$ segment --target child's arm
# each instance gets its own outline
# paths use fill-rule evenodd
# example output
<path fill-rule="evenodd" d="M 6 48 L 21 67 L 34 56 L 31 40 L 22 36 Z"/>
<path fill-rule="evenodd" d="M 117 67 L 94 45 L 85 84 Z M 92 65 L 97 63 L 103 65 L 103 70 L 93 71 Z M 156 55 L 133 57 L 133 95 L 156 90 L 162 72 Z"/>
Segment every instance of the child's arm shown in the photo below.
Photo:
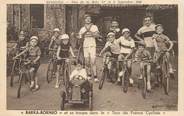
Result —
<path fill-rule="evenodd" d="M 169 52 L 173 47 L 174 44 L 173 43 L 169 38 L 169 37 L 166 36 L 166 41 L 168 41 L 170 45 L 168 49 Z"/>
<path fill-rule="evenodd" d="M 158 48 L 157 43 L 155 39 L 153 39 L 154 46 L 156 51 L 158 51 Z"/>
<path fill-rule="evenodd" d="M 59 55 L 60 55 L 61 46 L 59 46 L 57 50 L 57 54 L 55 55 L 57 55 L 57 59 L 61 59 Z"/>
<path fill-rule="evenodd" d="M 70 48 L 70 53 L 71 53 L 73 57 L 75 57 L 72 47 L 70 46 L 69 50 Z"/>
<path fill-rule="evenodd" d="M 40 47 L 37 52 L 37 56 L 33 62 L 35 63 L 39 60 L 41 55 L 41 52 Z"/>
<path fill-rule="evenodd" d="M 105 52 L 108 47 L 108 43 L 106 43 L 104 47 L 99 54 L 100 57 L 104 52 Z"/>
<path fill-rule="evenodd" d="M 27 49 L 26 49 L 20 53 L 13 58 L 14 59 L 15 59 L 21 56 L 27 52 L 29 50 Z"/>
<path fill-rule="evenodd" d="M 53 39 L 51 37 L 51 40 L 49 44 L 49 48 L 50 50 L 53 43 Z"/>

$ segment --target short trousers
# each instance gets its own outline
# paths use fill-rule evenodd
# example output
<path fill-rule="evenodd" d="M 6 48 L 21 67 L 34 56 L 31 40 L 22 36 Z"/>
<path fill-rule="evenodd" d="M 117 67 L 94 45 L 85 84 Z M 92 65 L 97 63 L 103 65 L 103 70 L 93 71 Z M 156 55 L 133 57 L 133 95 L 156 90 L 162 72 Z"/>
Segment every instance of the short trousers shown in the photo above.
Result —
<path fill-rule="evenodd" d="M 120 55 L 119 53 L 118 60 L 122 61 L 120 60 L 122 60 L 129 54 L 126 53 L 121 53 Z M 132 57 L 132 55 L 127 58 L 129 59 L 133 58 Z"/>
<path fill-rule="evenodd" d="M 66 62 L 65 61 L 64 59 L 60 60 L 57 60 L 56 63 L 58 65 L 62 65 Z"/>
<path fill-rule="evenodd" d="M 145 49 L 149 51 L 151 55 L 152 58 L 154 56 L 155 48 L 154 47 L 146 47 Z"/>
<path fill-rule="evenodd" d="M 37 64 L 30 64 L 30 68 L 34 68 L 34 73 L 37 73 L 38 69 L 39 69 L 40 63 L 35 63 Z"/>
<path fill-rule="evenodd" d="M 84 57 L 96 58 L 96 46 L 93 46 L 89 47 L 83 47 L 84 55 Z"/>

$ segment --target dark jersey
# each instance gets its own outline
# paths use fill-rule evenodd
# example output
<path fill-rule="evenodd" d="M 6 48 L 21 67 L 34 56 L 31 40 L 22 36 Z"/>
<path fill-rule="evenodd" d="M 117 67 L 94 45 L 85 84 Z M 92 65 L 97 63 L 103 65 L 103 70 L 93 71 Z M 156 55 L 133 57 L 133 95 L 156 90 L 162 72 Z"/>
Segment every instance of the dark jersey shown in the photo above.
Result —
<path fill-rule="evenodd" d="M 68 41 L 68 44 L 64 45 L 66 44 L 61 43 L 60 46 L 61 47 L 59 56 L 62 58 L 68 58 L 69 56 L 69 52 L 71 45 Z"/>

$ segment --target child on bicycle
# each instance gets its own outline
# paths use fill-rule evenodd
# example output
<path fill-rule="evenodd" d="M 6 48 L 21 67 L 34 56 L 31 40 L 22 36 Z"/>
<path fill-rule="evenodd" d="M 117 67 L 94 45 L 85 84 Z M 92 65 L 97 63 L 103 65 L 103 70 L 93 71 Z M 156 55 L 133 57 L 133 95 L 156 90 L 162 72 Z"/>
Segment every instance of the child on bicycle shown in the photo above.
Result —
<path fill-rule="evenodd" d="M 131 36 L 130 35 L 130 30 L 128 28 L 124 28 L 122 31 L 122 36 L 118 39 L 117 40 L 117 41 L 120 46 L 120 55 L 118 57 L 120 67 L 119 68 L 119 73 L 118 82 L 120 82 L 120 79 L 123 75 L 123 67 L 121 66 L 125 65 L 121 63 L 123 63 L 122 60 L 126 60 L 126 63 L 128 70 L 129 74 L 131 74 L 131 67 L 132 63 L 130 59 L 129 61 L 128 59 L 132 58 L 131 57 L 135 47 L 135 43 Z M 131 85 L 133 84 L 133 80 L 132 79 L 128 77 L 130 79 L 125 81 L 129 81 Z"/>
<path fill-rule="evenodd" d="M 59 88 L 59 81 L 60 71 L 59 71 L 61 66 L 62 66 L 65 61 L 66 60 L 67 63 L 69 61 L 65 59 L 66 58 L 69 59 L 70 54 L 69 54 L 70 52 L 72 56 L 75 57 L 73 50 L 69 41 L 69 37 L 68 34 L 64 34 L 62 35 L 61 35 L 58 37 L 61 42 L 59 46 L 58 45 L 57 54 L 57 66 L 56 77 L 56 81 L 55 88 Z"/>
<path fill-rule="evenodd" d="M 164 30 L 163 26 L 161 24 L 157 24 L 155 28 L 156 32 L 157 33 L 153 35 L 153 39 L 156 52 L 155 53 L 154 59 L 157 65 L 157 69 L 161 68 L 160 67 L 160 63 L 161 65 L 162 58 L 164 54 L 165 52 L 165 54 L 169 60 L 168 65 L 169 63 L 169 73 L 172 74 L 174 73 L 173 70 L 170 59 L 170 53 L 169 53 L 173 47 L 173 43 L 169 38 L 169 37 L 164 34 L 163 35 Z M 169 47 L 167 47 L 168 45 L 169 43 Z"/>
<path fill-rule="evenodd" d="M 151 82 L 150 84 L 151 76 L 151 64 L 150 62 L 152 58 L 150 53 L 149 51 L 145 49 L 145 45 L 147 45 L 142 41 L 137 42 L 138 44 L 138 48 L 136 52 L 135 53 L 135 61 L 141 61 L 140 64 L 140 69 L 143 69 L 146 65 L 147 69 L 146 67 L 147 71 L 146 69 L 147 77 L 147 91 L 151 91 Z M 138 79 L 143 79 L 143 75 L 141 73 L 140 76 Z"/>
<path fill-rule="evenodd" d="M 38 90 L 39 89 L 38 80 L 37 76 L 36 75 L 38 69 L 40 65 L 40 61 L 41 51 L 39 47 L 38 46 L 38 38 L 37 36 L 33 36 L 30 38 L 29 45 L 24 51 L 23 51 L 13 58 L 16 59 L 18 57 L 22 56 L 22 55 L 27 53 L 28 55 L 27 59 L 31 61 L 30 67 L 29 70 L 30 75 L 31 79 L 31 82 L 30 89 Z"/>
<path fill-rule="evenodd" d="M 56 56 L 56 52 L 59 45 L 60 43 L 60 41 L 58 37 L 59 37 L 60 33 L 60 32 L 59 28 L 55 28 L 53 31 L 53 34 L 50 41 L 48 49 L 49 51 L 50 49 L 49 53 L 49 57 L 52 58 L 53 58 L 53 55 L 55 57 Z M 56 76 L 55 73 L 56 73 L 57 65 L 56 63 L 52 64 L 54 65 L 53 68 L 54 68 L 53 70 L 54 78 Z M 55 50 L 56 50 L 56 51 L 52 51 Z"/>
<path fill-rule="evenodd" d="M 120 48 L 119 44 L 118 44 L 116 39 L 115 37 L 115 33 L 111 32 L 110 31 L 107 35 L 107 41 L 104 47 L 101 51 L 99 55 L 100 56 L 105 52 L 103 60 L 103 64 L 106 63 L 107 63 L 107 62 L 105 62 L 108 57 L 114 58 L 115 62 L 117 58 L 118 61 L 118 57 L 120 53 Z M 112 69 L 112 65 L 110 61 L 109 63 L 108 61 L 108 68 L 109 70 Z M 108 77 L 108 81 L 112 81 L 109 79 Z M 117 67 L 116 68 L 117 70 Z"/>

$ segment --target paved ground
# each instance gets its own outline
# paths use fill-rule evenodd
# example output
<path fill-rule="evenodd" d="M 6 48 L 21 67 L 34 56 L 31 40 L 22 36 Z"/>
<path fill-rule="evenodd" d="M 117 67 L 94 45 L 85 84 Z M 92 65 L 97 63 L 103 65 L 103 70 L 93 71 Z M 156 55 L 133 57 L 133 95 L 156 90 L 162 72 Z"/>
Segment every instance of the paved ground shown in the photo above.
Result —
<path fill-rule="evenodd" d="M 171 85 L 169 95 L 165 95 L 163 91 L 163 88 L 154 88 L 150 94 L 148 95 L 147 99 L 143 99 L 141 95 L 141 91 L 138 89 L 136 84 L 132 87 L 130 87 L 127 93 L 123 93 L 123 92 L 120 87 L 114 84 L 106 82 L 102 90 L 98 90 L 98 83 L 94 83 L 94 110 L 108 110 L 112 111 L 117 110 L 168 110 L 177 110 L 178 92 L 178 79 L 176 78 L 175 80 L 171 80 Z M 62 87 L 59 89 L 55 89 L 54 86 L 54 80 L 52 83 L 48 84 L 46 81 L 46 73 L 47 61 L 44 61 L 42 65 L 40 67 L 38 73 L 40 86 L 41 86 L 40 90 L 36 92 L 33 92 L 29 91 L 28 86 L 24 86 L 21 93 L 21 98 L 19 99 L 16 98 L 16 94 L 18 85 L 15 81 L 14 87 L 9 87 L 9 77 L 7 77 L 8 81 L 7 82 L 7 108 L 8 110 L 29 109 L 29 110 L 34 109 L 42 109 L 47 110 L 51 109 L 55 110 L 59 110 L 60 101 L 60 97 L 59 93 Z M 88 110 L 85 106 L 81 105 L 67 105 L 65 110 Z M 133 73 L 132 77 L 136 82 L 136 76 L 138 73 L 138 67 L 135 63 L 133 66 Z M 101 65 L 99 65 L 98 68 L 98 75 L 100 75 L 101 67 Z M 101 63 L 101 59 L 99 57 L 97 63 L 98 64 L 102 64 Z"/>

